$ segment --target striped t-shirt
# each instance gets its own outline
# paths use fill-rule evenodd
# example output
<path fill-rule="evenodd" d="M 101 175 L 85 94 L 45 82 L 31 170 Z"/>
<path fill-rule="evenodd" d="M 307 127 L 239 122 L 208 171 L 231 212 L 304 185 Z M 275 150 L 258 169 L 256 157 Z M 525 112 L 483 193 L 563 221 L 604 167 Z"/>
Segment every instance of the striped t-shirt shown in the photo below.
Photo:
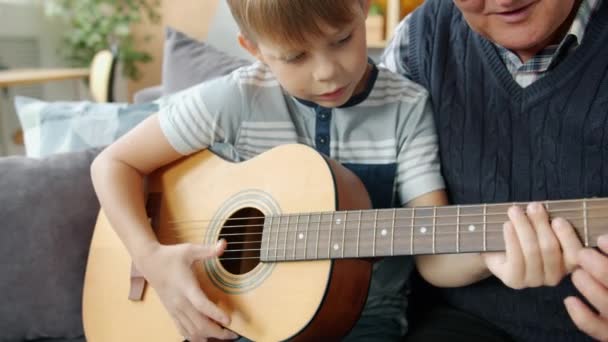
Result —
<path fill-rule="evenodd" d="M 312 103 L 294 98 L 285 92 L 271 72 L 261 63 L 235 70 L 231 75 L 201 84 L 174 96 L 160 110 L 159 119 L 162 130 L 173 147 L 185 155 L 207 147 L 228 160 L 244 161 L 276 146 L 289 143 L 306 144 L 340 162 L 360 177 L 366 187 L 375 208 L 383 208 L 406 203 L 423 194 L 444 188 L 438 158 L 438 149 L 432 113 L 426 90 L 409 80 L 386 69 L 374 66 L 365 91 L 355 96 L 339 108 L 325 108 Z M 390 257 L 375 263 L 367 301 L 360 320 L 347 338 L 355 339 L 371 334 L 384 340 L 406 333 L 407 281 L 413 268 L 411 257 Z"/>
<path fill-rule="evenodd" d="M 327 145 L 327 154 L 333 159 L 345 164 L 396 164 L 396 188 L 402 204 L 428 192 L 443 188 L 438 157 L 438 150 L 432 114 L 427 91 L 418 85 L 382 67 L 373 67 L 376 74 L 375 81 L 370 83 L 363 99 L 348 103 L 340 108 L 323 108 L 295 98 L 286 93 L 266 66 L 260 62 L 239 69 L 227 76 L 200 84 L 172 97 L 160 110 L 159 117 L 162 130 L 173 147 L 179 152 L 186 155 L 202 149 L 209 148 L 229 160 L 244 161 L 276 146 L 289 143 L 302 143 L 323 151 L 322 145 Z M 321 135 L 322 128 L 318 121 L 327 122 L 326 133 Z"/>

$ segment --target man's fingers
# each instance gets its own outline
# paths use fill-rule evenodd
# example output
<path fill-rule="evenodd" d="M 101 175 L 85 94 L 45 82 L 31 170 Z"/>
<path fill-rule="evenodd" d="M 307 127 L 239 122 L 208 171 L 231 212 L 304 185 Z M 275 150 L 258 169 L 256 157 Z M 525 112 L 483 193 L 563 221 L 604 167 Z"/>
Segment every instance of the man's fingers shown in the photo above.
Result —
<path fill-rule="evenodd" d="M 608 288 L 608 257 L 593 249 L 583 249 L 578 253 L 579 260 L 579 264 L 584 271 L 588 273 L 593 280 L 598 283 L 598 285 L 604 288 Z"/>
<path fill-rule="evenodd" d="M 565 299 L 564 303 L 570 316 L 575 324 L 579 329 L 595 339 L 602 341 L 608 341 L 608 321 L 591 311 L 592 310 L 579 299 L 575 297 L 569 297 Z"/>
<path fill-rule="evenodd" d="M 561 218 L 557 218 L 551 221 L 551 226 L 560 243 L 562 250 L 565 268 L 567 272 L 572 272 L 578 265 L 578 253 L 582 248 L 582 244 L 574 229 L 567 220 Z"/>
<path fill-rule="evenodd" d="M 604 253 L 608 253 L 608 235 L 604 235 L 599 237 L 597 242 L 599 249 L 603 251 Z"/>

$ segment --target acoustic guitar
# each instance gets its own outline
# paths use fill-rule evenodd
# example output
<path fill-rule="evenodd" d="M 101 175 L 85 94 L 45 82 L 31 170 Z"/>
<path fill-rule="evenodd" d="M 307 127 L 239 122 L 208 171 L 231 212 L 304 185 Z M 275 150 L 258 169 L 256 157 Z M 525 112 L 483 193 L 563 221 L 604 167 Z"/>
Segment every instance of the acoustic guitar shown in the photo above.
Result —
<path fill-rule="evenodd" d="M 230 330 L 255 341 L 309 340 L 335 340 L 345 335 L 357 320 L 367 296 L 373 258 L 400 255 L 479 252 L 504 250 L 502 224 L 507 220 L 506 211 L 513 203 L 371 210 L 368 194 L 360 180 L 346 168 L 303 145 L 282 145 L 243 163 L 228 162 L 208 151 L 202 151 L 157 170 L 149 179 L 147 210 L 158 238 L 163 244 L 192 243 L 212 244 L 222 238 L 228 241 L 227 249 L 222 256 L 195 264 L 195 271 L 204 293 L 231 316 Z M 93 235 L 84 285 L 83 318 L 87 341 L 179 341 L 183 340 L 153 289 L 146 287 L 145 279 L 134 269 L 129 255 L 101 211 Z M 586 247 L 594 245 L 603 228 L 608 226 L 607 201 L 602 198 L 544 202 L 551 215 L 564 217 L 573 223 Z"/>

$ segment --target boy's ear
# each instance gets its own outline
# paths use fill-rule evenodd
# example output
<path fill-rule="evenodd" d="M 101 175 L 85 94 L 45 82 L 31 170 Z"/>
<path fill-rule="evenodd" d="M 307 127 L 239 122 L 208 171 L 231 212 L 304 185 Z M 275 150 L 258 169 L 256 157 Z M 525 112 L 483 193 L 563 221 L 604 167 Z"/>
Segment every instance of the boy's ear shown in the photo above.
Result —
<path fill-rule="evenodd" d="M 371 5 L 371 1 L 373 0 L 360 0 L 362 5 L 365 17 L 366 19 L 368 16 L 369 10 Z"/>
<path fill-rule="evenodd" d="M 259 49 L 255 43 L 245 37 L 243 34 L 239 33 L 237 38 L 240 46 L 243 48 L 254 57 L 259 60 L 263 62 L 263 57 L 260 52 Z"/>

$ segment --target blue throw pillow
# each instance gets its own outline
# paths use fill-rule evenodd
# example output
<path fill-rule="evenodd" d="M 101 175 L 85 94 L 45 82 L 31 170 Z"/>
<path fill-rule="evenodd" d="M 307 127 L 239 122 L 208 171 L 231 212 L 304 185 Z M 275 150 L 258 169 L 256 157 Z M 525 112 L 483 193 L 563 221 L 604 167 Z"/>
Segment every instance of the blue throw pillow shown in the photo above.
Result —
<path fill-rule="evenodd" d="M 150 115 L 158 111 L 158 103 L 149 103 L 132 105 L 127 103 L 96 103 L 87 101 L 75 102 L 49 102 L 27 97 L 16 96 L 15 101 L 16 110 L 24 135 L 24 140 L 27 157 L 39 158 L 62 152 L 71 152 L 84 150 L 94 147 L 105 146 L 113 142 Z"/>

